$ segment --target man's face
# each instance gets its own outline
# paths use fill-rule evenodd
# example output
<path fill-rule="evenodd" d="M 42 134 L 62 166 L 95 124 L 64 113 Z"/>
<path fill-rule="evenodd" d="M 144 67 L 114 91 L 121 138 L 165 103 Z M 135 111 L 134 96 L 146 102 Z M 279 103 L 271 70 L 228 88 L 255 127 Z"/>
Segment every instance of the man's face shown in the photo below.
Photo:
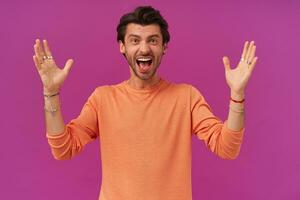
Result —
<path fill-rule="evenodd" d="M 127 25 L 126 32 L 124 40 L 124 43 L 120 41 L 120 52 L 125 54 L 127 61 L 131 68 L 135 76 L 143 80 L 148 80 L 152 78 L 155 74 L 157 69 L 160 65 L 161 59 L 166 49 L 166 45 L 163 42 L 162 36 L 159 25 L 154 24 L 148 25 L 143 26 L 138 24 L 131 23 Z"/>

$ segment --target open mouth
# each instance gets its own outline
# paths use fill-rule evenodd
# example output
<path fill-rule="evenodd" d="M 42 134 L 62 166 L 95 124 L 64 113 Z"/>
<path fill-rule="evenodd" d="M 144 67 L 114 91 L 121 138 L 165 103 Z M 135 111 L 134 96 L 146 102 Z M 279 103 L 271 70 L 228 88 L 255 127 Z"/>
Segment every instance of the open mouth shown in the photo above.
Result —
<path fill-rule="evenodd" d="M 151 69 L 152 59 L 153 58 L 146 57 L 142 57 L 144 58 L 140 58 L 136 59 L 136 62 L 139 67 L 139 68 L 142 73 L 146 73 L 147 72 Z"/>

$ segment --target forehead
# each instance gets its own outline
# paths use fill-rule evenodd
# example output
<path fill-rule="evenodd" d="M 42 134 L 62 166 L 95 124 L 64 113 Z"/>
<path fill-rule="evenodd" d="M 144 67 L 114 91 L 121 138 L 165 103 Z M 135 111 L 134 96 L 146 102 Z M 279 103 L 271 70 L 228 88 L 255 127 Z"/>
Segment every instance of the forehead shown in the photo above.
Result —
<path fill-rule="evenodd" d="M 142 25 L 133 23 L 129 23 L 126 28 L 126 32 L 125 37 L 128 37 L 130 35 L 136 35 L 142 37 L 146 37 L 154 35 L 159 35 L 157 36 L 162 37 L 160 29 L 160 26 L 156 24 L 146 25 Z"/>

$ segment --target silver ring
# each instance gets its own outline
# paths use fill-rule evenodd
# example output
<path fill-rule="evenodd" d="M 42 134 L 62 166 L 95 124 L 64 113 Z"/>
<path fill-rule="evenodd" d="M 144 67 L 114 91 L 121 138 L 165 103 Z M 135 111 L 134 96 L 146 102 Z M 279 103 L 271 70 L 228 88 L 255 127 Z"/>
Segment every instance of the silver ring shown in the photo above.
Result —
<path fill-rule="evenodd" d="M 48 58 L 46 59 L 50 59 L 54 58 L 50 55 L 46 57 Z"/>
<path fill-rule="evenodd" d="M 42 59 L 45 60 L 47 59 L 47 56 L 43 56 Z"/>

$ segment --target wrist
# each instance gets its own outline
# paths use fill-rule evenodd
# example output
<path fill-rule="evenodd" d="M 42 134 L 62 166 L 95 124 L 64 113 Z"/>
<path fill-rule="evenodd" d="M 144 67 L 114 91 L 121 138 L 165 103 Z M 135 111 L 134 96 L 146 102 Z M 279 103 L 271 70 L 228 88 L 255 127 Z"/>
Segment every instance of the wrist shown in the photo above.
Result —
<path fill-rule="evenodd" d="M 245 99 L 245 93 L 243 92 L 239 92 L 231 91 L 231 97 L 230 95 L 231 99 L 232 99 L 236 101 L 241 101 Z"/>
<path fill-rule="evenodd" d="M 43 94 L 49 95 L 57 93 L 60 91 L 57 87 L 57 89 L 51 89 L 44 87 L 43 88 Z"/>
<path fill-rule="evenodd" d="M 44 93 L 44 109 L 45 111 L 53 113 L 59 110 L 60 108 L 60 101 L 59 96 L 58 94 L 60 93 L 56 93 L 51 95 L 45 95 Z"/>
<path fill-rule="evenodd" d="M 53 112 L 51 113 L 58 111 L 60 108 L 60 102 L 58 96 L 56 96 L 52 98 L 45 98 L 44 110 L 49 112 Z"/>
<path fill-rule="evenodd" d="M 48 94 L 47 93 L 45 94 L 44 92 L 44 97 L 49 98 L 54 97 L 59 95 L 59 92 L 55 92 L 57 93 L 52 93 Z"/>

